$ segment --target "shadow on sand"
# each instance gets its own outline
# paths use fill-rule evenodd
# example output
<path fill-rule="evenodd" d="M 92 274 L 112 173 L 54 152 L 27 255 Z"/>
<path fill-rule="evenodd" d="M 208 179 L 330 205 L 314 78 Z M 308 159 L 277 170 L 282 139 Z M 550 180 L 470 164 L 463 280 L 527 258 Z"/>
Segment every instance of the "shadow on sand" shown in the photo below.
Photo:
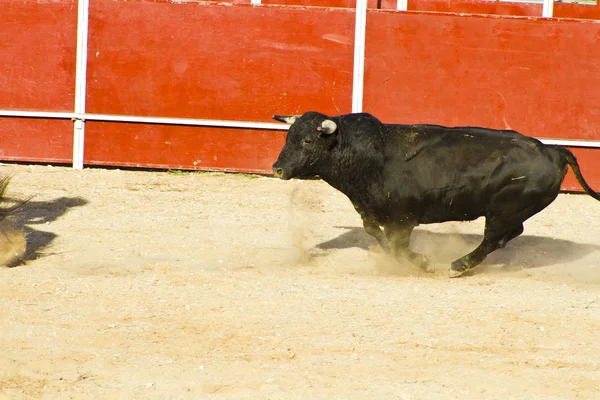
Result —
<path fill-rule="evenodd" d="M 503 264 L 503 270 L 516 271 L 527 268 L 535 268 L 572 262 L 582 258 L 591 253 L 600 250 L 600 245 L 584 244 L 561 239 L 555 239 L 550 237 L 522 235 L 514 239 L 503 249 L 497 250 L 489 255 L 482 265 Z M 411 249 L 427 256 L 432 262 L 448 264 L 473 250 L 482 241 L 482 235 L 450 233 L 440 233 L 427 231 L 416 228 L 411 237 Z M 337 227 L 348 230 L 334 239 L 318 244 L 316 247 L 322 250 L 340 249 L 356 247 L 364 249 L 377 244 L 375 240 L 363 231 L 363 227 Z"/>
<path fill-rule="evenodd" d="M 29 200 L 12 218 L 15 222 L 17 226 L 22 226 L 26 236 L 26 251 L 22 261 L 32 260 L 38 258 L 42 255 L 42 251 L 50 245 L 57 235 L 53 233 L 35 229 L 31 226 L 41 225 L 55 221 L 65 214 L 69 209 L 86 205 L 88 201 L 79 197 L 61 197 L 50 201 L 35 201 L 35 199 Z M 19 200 L 13 199 L 5 199 L 9 202 L 16 202 Z"/>

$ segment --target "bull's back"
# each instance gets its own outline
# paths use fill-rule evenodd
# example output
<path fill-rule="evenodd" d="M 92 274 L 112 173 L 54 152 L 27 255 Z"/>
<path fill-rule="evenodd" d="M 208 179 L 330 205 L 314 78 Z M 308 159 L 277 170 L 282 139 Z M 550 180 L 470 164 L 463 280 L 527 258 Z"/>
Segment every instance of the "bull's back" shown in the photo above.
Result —
<path fill-rule="evenodd" d="M 484 215 L 487 207 L 495 195 L 509 186 L 517 191 L 544 190 L 543 185 L 550 180 L 563 180 L 554 163 L 554 157 L 549 147 L 536 140 L 513 131 L 502 131 L 471 127 L 449 128 L 421 124 L 416 132 L 398 129 L 396 135 L 388 136 L 390 142 L 386 148 L 385 185 L 390 195 L 391 202 L 398 203 L 390 207 L 401 213 L 410 212 L 422 223 L 440 222 L 450 220 L 472 220 Z M 411 147 L 419 151 L 407 151 Z"/>

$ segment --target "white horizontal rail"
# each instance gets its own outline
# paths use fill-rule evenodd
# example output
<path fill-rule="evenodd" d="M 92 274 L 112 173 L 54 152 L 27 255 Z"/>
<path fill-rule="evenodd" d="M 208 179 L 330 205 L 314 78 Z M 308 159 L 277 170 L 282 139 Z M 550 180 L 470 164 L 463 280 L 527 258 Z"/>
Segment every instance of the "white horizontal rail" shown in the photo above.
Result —
<path fill-rule="evenodd" d="M 174 125 L 199 126 L 235 128 L 257 129 L 274 130 L 288 130 L 289 124 L 243 121 L 199 119 L 185 118 L 157 117 L 134 116 L 122 115 L 75 113 L 61 112 L 27 111 L 5 110 L 0 110 L 0 117 L 44 118 L 55 119 L 87 120 L 92 121 L 117 122 Z M 558 145 L 570 147 L 596 148 L 600 148 L 600 140 L 553 139 L 545 138 L 538 139 L 547 145 Z"/>
<path fill-rule="evenodd" d="M 600 140 L 586 140 L 564 139 L 539 139 L 542 143 L 549 145 L 556 145 L 570 147 L 598 148 L 600 148 Z"/>
<path fill-rule="evenodd" d="M 67 119 L 87 121 L 120 122 L 174 125 L 199 126 L 258 129 L 275 130 L 288 130 L 289 124 L 244 121 L 181 118 L 140 116 L 102 114 L 55 112 L 33 111 L 22 111 L 0 110 L 0 117 L 46 118 L 57 119 Z"/>
<path fill-rule="evenodd" d="M 0 117 L 12 117 L 35 118 L 62 119 L 74 119 L 77 114 L 70 112 L 56 112 L 34 111 L 0 110 Z"/>
<path fill-rule="evenodd" d="M 182 118 L 160 117 L 129 116 L 125 115 L 86 114 L 79 116 L 84 120 L 112 122 L 149 123 L 149 124 L 185 125 L 192 126 L 205 126 L 216 127 L 239 128 L 262 129 L 274 130 L 288 130 L 289 124 L 244 121 L 220 120 Z"/>

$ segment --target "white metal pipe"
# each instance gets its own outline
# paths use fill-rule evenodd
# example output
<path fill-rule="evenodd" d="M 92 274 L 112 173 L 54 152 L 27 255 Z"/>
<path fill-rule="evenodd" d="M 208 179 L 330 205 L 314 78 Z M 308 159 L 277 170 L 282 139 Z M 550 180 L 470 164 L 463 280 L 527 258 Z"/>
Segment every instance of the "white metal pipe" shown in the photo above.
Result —
<path fill-rule="evenodd" d="M 198 119 L 186 118 L 156 117 L 133 116 L 119 115 L 91 114 L 85 114 L 80 117 L 86 120 L 113 122 L 125 122 L 138 123 L 161 124 L 175 125 L 204 126 L 234 128 L 264 129 L 273 130 L 286 130 L 290 127 L 287 124 L 245 121 L 219 120 Z"/>
<path fill-rule="evenodd" d="M 545 18 L 552 18 L 553 16 L 553 6 L 554 0 L 543 0 L 542 17 Z"/>
<path fill-rule="evenodd" d="M 88 42 L 89 6 L 89 0 L 78 0 L 77 42 L 75 89 L 75 104 L 74 109 L 76 114 L 81 114 L 85 113 L 86 90 L 87 62 Z M 78 169 L 83 169 L 84 153 L 84 144 L 85 126 L 84 121 L 77 118 L 74 123 L 73 158 L 73 168 Z"/>
<path fill-rule="evenodd" d="M 36 111 L 7 110 L 0 110 L 0 117 L 10 117 L 33 118 L 60 119 L 75 119 L 78 114 L 71 112 L 58 112 Z"/>
<path fill-rule="evenodd" d="M 184 118 L 154 117 L 119 115 L 97 114 L 82 114 L 62 112 L 0 110 L 0 117 L 42 118 L 55 119 L 69 119 L 85 121 L 85 120 L 111 122 L 138 123 L 173 125 L 214 127 L 270 130 L 288 130 L 289 124 L 243 121 L 219 120 Z M 538 139 L 547 145 L 559 145 L 569 147 L 596 148 L 600 148 L 600 140 L 555 139 L 543 138 Z"/>
<path fill-rule="evenodd" d="M 400 11 L 407 11 L 408 0 L 397 0 L 397 10 Z"/>
<path fill-rule="evenodd" d="M 538 139 L 543 143 L 549 145 L 556 145 L 568 147 L 596 148 L 600 148 L 600 140 L 584 140 L 562 139 L 545 139 L 541 138 L 543 139 Z"/>
<path fill-rule="evenodd" d="M 353 75 L 352 108 L 352 113 L 362 112 L 363 106 L 364 69 L 365 55 L 366 20 L 367 8 L 367 0 L 357 0 L 356 5 L 355 37 L 354 46 L 354 68 Z"/>
<path fill-rule="evenodd" d="M 139 123 L 173 125 L 200 126 L 235 128 L 258 129 L 271 130 L 288 130 L 289 124 L 243 121 L 221 120 L 161 117 L 99 114 L 76 113 L 60 112 L 32 111 L 0 110 L 0 117 L 44 118 L 55 119 L 91 120 L 94 121 L 117 122 Z"/>

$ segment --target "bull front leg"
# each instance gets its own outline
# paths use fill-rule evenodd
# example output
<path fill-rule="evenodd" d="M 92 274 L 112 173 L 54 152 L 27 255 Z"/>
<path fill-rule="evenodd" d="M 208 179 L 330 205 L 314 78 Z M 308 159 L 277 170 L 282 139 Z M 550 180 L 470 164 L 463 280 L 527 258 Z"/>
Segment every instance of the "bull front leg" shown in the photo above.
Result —
<path fill-rule="evenodd" d="M 393 254 L 397 258 L 402 258 L 426 272 L 430 273 L 436 271 L 425 256 L 419 253 L 413 251 L 409 248 L 410 238 L 412 232 L 415 226 L 413 225 L 391 225 L 385 227 L 385 234 Z"/>
<path fill-rule="evenodd" d="M 391 252 L 390 251 L 390 247 L 386 236 L 379 225 L 374 219 L 369 217 L 360 207 L 354 205 L 356 211 L 358 212 L 362 219 L 365 232 L 374 237 L 383 250 L 387 253 Z"/>
<path fill-rule="evenodd" d="M 367 218 L 363 217 L 363 226 L 365 231 L 370 235 L 374 237 L 385 252 L 388 253 L 390 252 L 390 246 L 388 240 L 378 224 L 371 220 Z"/>

